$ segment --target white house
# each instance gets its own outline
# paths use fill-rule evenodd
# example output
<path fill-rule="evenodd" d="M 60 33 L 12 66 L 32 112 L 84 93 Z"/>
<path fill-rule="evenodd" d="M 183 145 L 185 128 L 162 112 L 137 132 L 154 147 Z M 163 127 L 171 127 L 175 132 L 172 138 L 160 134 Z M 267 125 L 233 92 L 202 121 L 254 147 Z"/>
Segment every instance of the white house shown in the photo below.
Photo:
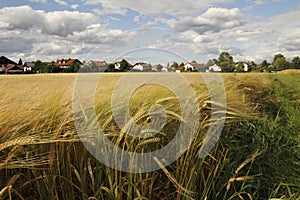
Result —
<path fill-rule="evenodd" d="M 166 66 L 162 68 L 161 71 L 164 72 L 169 72 L 168 68 Z"/>
<path fill-rule="evenodd" d="M 215 64 L 211 66 L 208 68 L 209 73 L 210 72 L 221 72 L 221 67 Z"/>
<path fill-rule="evenodd" d="M 143 66 L 140 64 L 138 64 L 134 66 L 133 69 L 134 70 L 144 71 L 143 70 Z"/>
<path fill-rule="evenodd" d="M 152 71 L 152 66 L 151 65 L 147 63 L 139 62 L 140 63 L 136 63 L 133 67 L 132 69 L 134 70 L 141 71 Z"/>
<path fill-rule="evenodd" d="M 23 66 L 23 68 L 24 72 L 28 71 L 32 71 L 35 65 L 35 63 L 33 62 L 25 62 Z"/>
<path fill-rule="evenodd" d="M 121 62 L 116 62 L 114 66 L 115 68 L 115 69 L 119 70 L 121 66 Z"/>

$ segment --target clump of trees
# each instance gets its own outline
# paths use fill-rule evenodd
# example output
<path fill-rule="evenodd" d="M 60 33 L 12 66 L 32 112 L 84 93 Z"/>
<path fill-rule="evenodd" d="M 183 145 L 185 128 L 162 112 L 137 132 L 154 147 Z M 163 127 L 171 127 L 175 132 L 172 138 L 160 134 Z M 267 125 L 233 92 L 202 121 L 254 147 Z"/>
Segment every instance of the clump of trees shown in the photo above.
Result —
<path fill-rule="evenodd" d="M 244 64 L 246 63 L 248 66 L 248 71 L 269 72 L 274 72 L 281 71 L 287 69 L 300 69 L 300 57 L 298 56 L 293 58 L 291 62 L 287 60 L 283 54 L 275 54 L 273 60 L 270 64 L 267 60 L 263 60 L 262 63 L 258 64 L 252 61 L 248 62 L 234 62 L 233 57 L 227 52 L 221 52 L 218 59 L 214 59 L 213 62 L 218 65 L 222 68 L 222 72 L 243 72 L 244 70 Z"/>

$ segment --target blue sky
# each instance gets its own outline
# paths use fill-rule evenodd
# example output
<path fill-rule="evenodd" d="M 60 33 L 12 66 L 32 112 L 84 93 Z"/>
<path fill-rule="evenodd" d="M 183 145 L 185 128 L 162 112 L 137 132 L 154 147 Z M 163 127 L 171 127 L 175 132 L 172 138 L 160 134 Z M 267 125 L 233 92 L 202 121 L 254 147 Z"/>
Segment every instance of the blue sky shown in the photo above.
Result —
<path fill-rule="evenodd" d="M 48 61 L 69 57 L 85 60 L 93 59 L 111 62 L 124 58 L 132 62 L 145 61 L 155 64 L 160 63 L 165 64 L 172 61 L 183 62 L 195 60 L 201 63 L 206 63 L 208 59 L 217 58 L 221 51 L 228 51 L 236 60 L 261 62 L 264 58 L 271 62 L 275 54 L 282 53 L 289 59 L 300 55 L 300 21 L 300 2 L 296 0 L 247 0 L 243 1 L 231 0 L 205 0 L 201 1 L 187 0 L 177 1 L 169 0 L 161 1 L 103 0 L 1 0 L 0 7 L 0 54 L 15 60 L 21 58 L 26 61 L 41 60 Z"/>

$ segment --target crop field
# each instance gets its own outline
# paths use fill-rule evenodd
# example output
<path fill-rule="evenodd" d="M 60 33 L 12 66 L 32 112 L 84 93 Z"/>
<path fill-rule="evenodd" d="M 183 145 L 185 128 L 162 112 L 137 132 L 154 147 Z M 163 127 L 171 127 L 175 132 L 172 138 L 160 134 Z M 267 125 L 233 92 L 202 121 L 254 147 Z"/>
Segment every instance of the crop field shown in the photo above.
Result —
<path fill-rule="evenodd" d="M 199 200 L 240 199 L 300 199 L 300 73 L 283 73 L 269 74 L 265 73 L 221 74 L 222 85 L 214 80 L 214 73 L 208 82 L 198 73 L 167 74 L 161 73 L 104 73 L 99 75 L 97 81 L 88 74 L 78 83 L 78 74 L 2 75 L 0 81 L 0 199 L 86 199 L 90 200 L 101 199 L 126 199 L 130 200 L 163 199 L 195 199 Z M 77 122 L 87 120 L 89 109 L 74 110 L 74 92 L 77 87 L 85 88 L 88 93 L 78 94 L 93 102 L 95 116 L 93 120 L 114 145 L 123 151 L 142 154 L 161 149 L 173 140 L 178 130 L 183 123 L 183 134 L 189 134 L 193 119 L 182 114 L 187 107 L 182 107 L 179 95 L 172 88 L 180 87 L 182 92 L 193 91 L 195 107 L 191 112 L 198 115 L 194 138 L 182 154 L 172 163 L 164 165 L 162 160 L 154 160 L 161 168 L 153 171 L 133 173 L 115 169 L 103 164 L 88 151 L 82 141 L 96 137 L 89 131 L 79 138 Z M 225 122 L 220 137 L 207 155 L 200 157 L 199 153 L 207 138 L 207 133 L 211 124 Z M 150 76 L 164 80 L 169 86 L 152 82 L 140 85 L 132 92 L 127 105 L 124 98 L 117 95 L 122 91 L 117 89 L 130 87 L 130 79 L 133 84 Z M 125 104 L 130 117 L 121 128 L 113 112 L 118 111 L 122 114 L 121 104 Z M 226 95 L 226 103 L 210 96 L 216 94 L 222 87 Z M 161 112 L 163 107 L 165 116 L 164 123 L 160 124 L 155 115 Z M 150 124 L 156 124 L 160 130 L 152 130 Z M 126 74 L 129 80 L 120 82 Z M 180 83 L 179 76 L 183 77 L 186 82 Z M 93 84 L 96 90 L 91 90 L 94 94 L 89 93 Z M 222 119 L 214 119 L 213 116 L 222 116 Z M 134 138 L 129 132 L 137 134 Z M 148 134 L 150 137 L 141 137 Z"/>

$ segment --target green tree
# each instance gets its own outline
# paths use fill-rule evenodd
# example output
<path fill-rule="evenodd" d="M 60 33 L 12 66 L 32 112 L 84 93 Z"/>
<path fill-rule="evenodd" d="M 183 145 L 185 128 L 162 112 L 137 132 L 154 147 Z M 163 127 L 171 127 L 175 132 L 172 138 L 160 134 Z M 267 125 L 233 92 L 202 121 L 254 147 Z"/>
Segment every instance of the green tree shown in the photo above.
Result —
<path fill-rule="evenodd" d="M 274 57 L 272 65 L 274 66 L 275 70 L 276 71 L 280 71 L 286 69 L 287 69 L 288 63 L 286 60 L 287 59 L 283 56 L 285 55 L 280 54 L 276 54 Z"/>
<path fill-rule="evenodd" d="M 171 67 L 175 68 L 175 69 L 179 67 L 178 63 L 174 61 Z"/>
<path fill-rule="evenodd" d="M 244 62 L 238 62 L 235 67 L 235 70 L 233 71 L 240 72 L 244 72 Z"/>
<path fill-rule="evenodd" d="M 163 66 L 160 64 L 157 65 L 157 70 L 160 72 L 162 70 Z"/>
<path fill-rule="evenodd" d="M 105 72 L 114 72 L 115 70 L 115 65 L 113 64 L 109 64 L 107 68 L 106 67 Z"/>
<path fill-rule="evenodd" d="M 271 64 L 269 63 L 265 60 L 264 59 L 260 65 L 261 67 L 260 71 L 262 72 L 265 71 L 268 71 L 268 66 Z"/>
<path fill-rule="evenodd" d="M 78 63 L 74 63 L 70 65 L 68 69 L 68 72 L 74 73 L 78 72 L 80 68 L 80 64 Z"/>
<path fill-rule="evenodd" d="M 205 66 L 205 67 L 209 67 L 215 64 L 215 61 L 210 59 L 209 61 L 208 59 L 208 61 Z"/>
<path fill-rule="evenodd" d="M 44 63 L 42 63 L 39 59 L 37 62 L 36 60 L 34 67 L 34 71 L 41 73 L 47 73 L 51 72 L 51 69 L 48 64 Z"/>
<path fill-rule="evenodd" d="M 274 65 L 269 65 L 267 68 L 268 73 L 269 72 L 271 72 L 274 71 L 272 72 L 276 71 L 276 69 Z"/>
<path fill-rule="evenodd" d="M 295 56 L 293 60 L 292 61 L 292 68 L 296 69 L 300 69 L 300 58 L 298 55 L 296 58 Z"/>
<path fill-rule="evenodd" d="M 227 52 L 221 52 L 220 56 L 219 54 L 218 62 L 217 64 L 221 67 L 223 72 L 233 72 L 235 68 L 235 64 L 233 60 L 233 57 Z"/>
<path fill-rule="evenodd" d="M 119 70 L 124 72 L 128 71 L 129 67 L 128 62 L 124 59 L 123 58 L 120 65 L 120 69 Z"/>
<path fill-rule="evenodd" d="M 22 59 L 20 57 L 18 64 L 19 65 L 23 65 Z"/>

